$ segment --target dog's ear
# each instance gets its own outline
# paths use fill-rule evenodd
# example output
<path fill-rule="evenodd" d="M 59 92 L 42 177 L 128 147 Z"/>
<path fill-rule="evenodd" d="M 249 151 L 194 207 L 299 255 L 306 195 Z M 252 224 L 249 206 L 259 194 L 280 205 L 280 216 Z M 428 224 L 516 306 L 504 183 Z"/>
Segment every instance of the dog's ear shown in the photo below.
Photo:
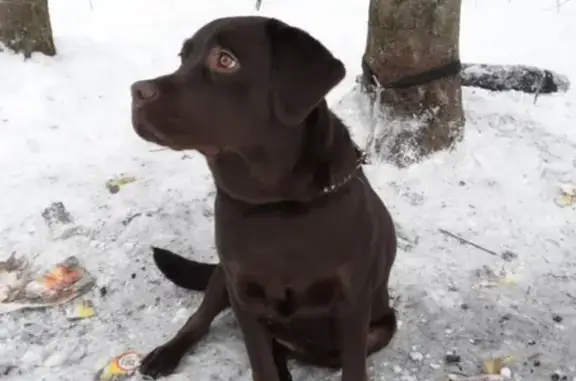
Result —
<path fill-rule="evenodd" d="M 286 125 L 299 125 L 317 105 L 322 101 L 329 91 L 343 79 L 346 73 L 343 63 L 332 55 L 330 51 L 320 42 L 303 30 L 288 25 L 276 19 L 270 19 L 266 26 L 270 42 L 271 56 L 271 71 L 272 103 L 273 110 L 280 121 Z"/>

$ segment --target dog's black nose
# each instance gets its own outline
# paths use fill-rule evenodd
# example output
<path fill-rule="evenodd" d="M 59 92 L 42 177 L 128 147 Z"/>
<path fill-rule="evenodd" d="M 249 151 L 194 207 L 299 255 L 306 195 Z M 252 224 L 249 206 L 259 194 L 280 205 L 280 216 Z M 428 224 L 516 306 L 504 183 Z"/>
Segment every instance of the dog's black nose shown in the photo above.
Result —
<path fill-rule="evenodd" d="M 150 81 L 139 81 L 134 83 L 131 87 L 132 99 L 133 103 L 138 106 L 153 100 L 158 96 L 158 90 L 156 86 Z"/>

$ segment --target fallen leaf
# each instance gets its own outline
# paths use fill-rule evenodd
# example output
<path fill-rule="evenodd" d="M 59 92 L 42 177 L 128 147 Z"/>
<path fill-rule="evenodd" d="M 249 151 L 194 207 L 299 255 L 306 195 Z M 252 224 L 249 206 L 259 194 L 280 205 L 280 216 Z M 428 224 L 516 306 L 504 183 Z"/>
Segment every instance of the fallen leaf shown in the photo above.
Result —
<path fill-rule="evenodd" d="M 505 357 L 497 358 L 485 361 L 483 365 L 483 370 L 484 374 L 500 375 L 502 371 L 504 365 L 505 365 L 511 362 L 513 358 L 512 356 L 509 356 Z"/>
<path fill-rule="evenodd" d="M 576 186 L 574 185 L 564 184 L 560 186 L 559 192 L 560 190 L 560 195 L 556 197 L 555 202 L 557 206 L 562 207 L 572 206 L 576 205 Z"/>
<path fill-rule="evenodd" d="M 483 373 L 486 374 L 490 374 L 499 375 L 502 368 L 502 359 L 498 358 L 494 359 L 493 359 L 485 361 L 483 365 Z"/>
<path fill-rule="evenodd" d="M 122 176 L 117 178 L 108 180 L 106 183 L 106 187 L 110 192 L 114 194 L 119 192 L 120 188 L 126 185 L 136 181 L 136 178 L 132 176 Z"/>

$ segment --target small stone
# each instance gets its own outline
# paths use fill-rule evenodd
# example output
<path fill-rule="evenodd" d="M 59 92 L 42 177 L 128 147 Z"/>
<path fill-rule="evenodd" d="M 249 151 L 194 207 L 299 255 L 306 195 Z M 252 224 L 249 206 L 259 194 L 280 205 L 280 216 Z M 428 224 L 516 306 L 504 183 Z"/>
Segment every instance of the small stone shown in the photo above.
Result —
<path fill-rule="evenodd" d="M 136 277 L 136 273 L 132 273 L 131 276 L 132 279 L 135 279 Z"/>
<path fill-rule="evenodd" d="M 411 352 L 410 354 L 410 358 L 414 361 L 415 361 L 419 362 L 423 360 L 424 356 L 421 353 L 417 352 Z"/>
<path fill-rule="evenodd" d="M 460 363 L 461 359 L 462 358 L 458 355 L 454 354 L 448 354 L 445 356 L 445 360 L 446 364 L 455 364 Z"/>
<path fill-rule="evenodd" d="M 507 250 L 501 254 L 501 258 L 504 260 L 509 262 L 517 258 L 518 256 L 517 254 L 511 251 Z"/>
<path fill-rule="evenodd" d="M 535 367 L 539 367 L 541 365 L 541 361 L 539 360 L 535 360 L 537 361 L 533 361 L 535 362 L 533 363 Z"/>
<path fill-rule="evenodd" d="M 58 201 L 53 203 L 49 206 L 43 210 L 42 215 L 47 224 L 51 226 L 55 223 L 65 224 L 69 224 L 73 222 L 72 216 L 67 210 L 63 202 Z"/>
<path fill-rule="evenodd" d="M 554 381 L 559 381 L 560 379 L 560 375 L 557 373 L 555 373 L 551 375 L 551 380 Z"/>
<path fill-rule="evenodd" d="M 106 187 L 111 194 L 117 194 L 120 190 L 120 186 L 116 184 L 106 184 Z"/>
<path fill-rule="evenodd" d="M 102 286 L 99 290 L 100 295 L 101 297 L 105 297 L 107 295 L 107 291 L 108 292 L 106 287 L 104 286 Z"/>
<path fill-rule="evenodd" d="M 460 308 L 463 310 L 468 310 L 469 308 L 468 304 L 464 303 L 462 304 L 461 304 Z"/>
<path fill-rule="evenodd" d="M 557 323 L 561 323 L 563 320 L 563 318 L 561 316 L 557 315 L 553 315 L 553 321 Z"/>
<path fill-rule="evenodd" d="M 527 344 L 531 346 L 535 345 L 536 343 L 536 341 L 534 340 L 529 340 Z"/>

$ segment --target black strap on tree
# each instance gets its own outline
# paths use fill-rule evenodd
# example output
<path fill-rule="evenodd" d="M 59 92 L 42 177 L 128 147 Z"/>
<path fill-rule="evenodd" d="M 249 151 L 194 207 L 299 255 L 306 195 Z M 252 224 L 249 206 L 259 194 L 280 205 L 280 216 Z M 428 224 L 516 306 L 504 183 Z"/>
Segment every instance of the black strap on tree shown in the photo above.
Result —
<path fill-rule="evenodd" d="M 404 77 L 400 79 L 387 84 L 381 84 L 373 83 L 373 84 L 385 89 L 400 89 L 424 85 L 437 80 L 459 74 L 462 66 L 460 60 L 454 60 L 448 64 L 413 75 Z M 365 74 L 369 74 L 371 82 L 376 82 L 376 77 L 364 58 L 362 60 L 362 68 Z"/>

